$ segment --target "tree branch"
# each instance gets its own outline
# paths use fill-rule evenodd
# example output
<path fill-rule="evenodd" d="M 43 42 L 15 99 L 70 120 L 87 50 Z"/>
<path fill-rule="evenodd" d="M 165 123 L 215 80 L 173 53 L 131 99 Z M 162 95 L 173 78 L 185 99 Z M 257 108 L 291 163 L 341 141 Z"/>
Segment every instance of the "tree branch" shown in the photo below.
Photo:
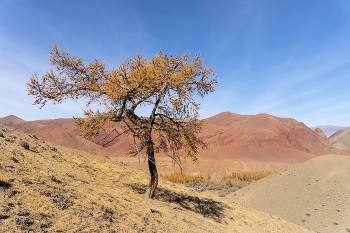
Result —
<path fill-rule="evenodd" d="M 177 163 L 180 168 L 182 174 L 183 167 L 182 169 L 182 166 L 176 161 L 175 157 L 174 157 L 170 155 L 165 152 L 154 143 L 152 144 L 157 148 L 164 154 L 173 159 L 173 161 Z"/>

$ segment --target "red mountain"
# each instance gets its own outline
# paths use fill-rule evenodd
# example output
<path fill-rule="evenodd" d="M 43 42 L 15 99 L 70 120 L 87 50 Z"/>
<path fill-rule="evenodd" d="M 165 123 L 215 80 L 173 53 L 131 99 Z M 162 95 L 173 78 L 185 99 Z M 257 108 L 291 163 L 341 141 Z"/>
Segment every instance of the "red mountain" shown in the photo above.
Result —
<path fill-rule="evenodd" d="M 201 157 L 213 157 L 227 159 L 249 159 L 261 161 L 272 162 L 298 163 L 322 154 L 343 154 L 345 153 L 335 148 L 326 141 L 316 132 L 306 126 L 306 125 L 291 118 L 281 118 L 266 114 L 250 115 L 240 115 L 229 112 L 225 112 L 209 118 L 208 118 L 201 134 L 202 138 L 211 145 L 211 149 L 200 154 Z"/>
<path fill-rule="evenodd" d="M 343 154 L 345 153 L 335 148 L 330 144 L 320 135 L 302 123 L 290 118 L 281 118 L 266 114 L 250 115 L 241 115 L 228 112 L 224 112 L 207 119 L 200 136 L 212 147 L 208 150 L 200 152 L 199 157 L 203 159 L 228 160 L 237 160 L 291 164 L 305 161 L 319 155 L 328 154 Z M 22 122 L 17 119 L 15 122 L 14 116 L 9 116 L 12 120 L 4 118 L 0 119 L 0 123 L 11 126 L 8 122 L 16 123 L 20 123 L 15 127 L 26 132 L 31 131 L 41 138 L 48 141 L 56 139 L 54 143 L 77 149 L 81 148 L 78 143 L 72 143 L 73 138 L 77 136 L 81 131 L 75 126 L 74 119 L 41 120 L 32 122 Z M 123 156 L 125 151 L 129 149 L 132 142 L 131 138 L 127 136 L 121 136 L 97 153 L 111 157 L 118 156 Z M 93 140 L 93 142 L 103 144 L 100 142 L 106 134 L 102 133 L 98 138 Z M 54 127 L 50 130 L 34 130 L 43 126 L 50 127 Z M 58 138 L 70 139 L 58 142 Z M 60 132 L 65 132 L 65 134 L 59 133 Z M 111 135 L 111 139 L 115 135 Z"/>

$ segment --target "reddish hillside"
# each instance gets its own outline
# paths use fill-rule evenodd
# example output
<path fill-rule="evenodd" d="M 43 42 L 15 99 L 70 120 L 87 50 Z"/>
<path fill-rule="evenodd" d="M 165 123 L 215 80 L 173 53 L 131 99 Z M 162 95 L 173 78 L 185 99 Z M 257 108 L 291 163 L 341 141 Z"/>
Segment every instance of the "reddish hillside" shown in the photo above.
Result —
<path fill-rule="evenodd" d="M 0 118 L 0 122 L 1 124 L 10 126 L 17 125 L 21 123 L 23 123 L 26 121 L 18 117 L 13 115 L 9 115 L 9 116 L 2 118 Z"/>
<path fill-rule="evenodd" d="M 200 152 L 199 157 L 203 159 L 252 161 L 272 163 L 280 163 L 291 164 L 305 161 L 319 155 L 330 154 L 343 154 L 345 153 L 335 148 L 316 132 L 306 126 L 302 123 L 290 118 L 283 118 L 272 116 L 267 114 L 249 115 L 241 115 L 228 112 L 224 112 L 207 119 L 200 136 L 212 147 L 208 150 Z M 76 137 L 81 131 L 75 124 L 74 119 L 57 119 L 53 120 L 43 120 L 30 122 L 31 127 L 29 127 L 28 122 L 19 124 L 25 130 L 19 129 L 26 132 L 31 129 L 35 134 L 49 141 L 55 139 L 57 144 L 77 149 L 79 144 L 74 141 Z M 100 154 L 113 157 L 116 156 L 123 156 L 125 151 L 129 149 L 132 142 L 131 138 L 127 136 L 122 136 L 108 145 L 103 149 L 98 151 Z M 106 134 L 102 133 L 101 136 L 92 141 L 101 145 L 107 141 L 99 142 Z M 58 138 L 70 139 L 66 141 L 57 142 Z M 45 125 L 45 130 L 38 130 Z M 0 123 L 5 119 L 1 118 Z M 115 137 L 112 134 L 110 138 Z"/>
<path fill-rule="evenodd" d="M 59 127 L 52 125 L 46 125 L 31 121 L 25 121 L 15 116 L 11 115 L 0 119 L 0 123 L 28 134 L 33 134 L 39 138 L 43 140 L 47 141 L 63 146 L 80 150 L 87 151 L 95 151 L 101 149 L 101 146 L 82 138 L 77 137 L 74 133 L 67 130 L 61 129 L 64 127 Z M 57 119 L 58 122 L 62 119 Z"/>
<path fill-rule="evenodd" d="M 345 153 L 335 148 L 317 133 L 302 123 L 290 118 L 280 118 L 266 114 L 252 115 L 240 115 L 229 112 L 225 112 L 209 118 L 208 118 L 200 135 L 211 147 L 209 150 L 201 151 L 199 155 L 200 159 L 231 160 L 258 161 L 272 163 L 285 163 L 290 164 L 302 162 L 317 156 L 327 154 L 343 154 Z M 110 156 L 119 156 L 123 154 L 123 148 L 127 148 L 132 141 L 125 138 L 98 152 L 102 154 Z"/>
<path fill-rule="evenodd" d="M 343 152 L 335 148 L 324 140 L 320 135 L 300 122 L 290 118 L 280 118 L 266 114 L 250 115 L 240 115 L 229 112 L 225 112 L 209 118 L 208 118 L 201 134 L 202 137 L 211 145 L 211 149 L 201 153 L 201 157 L 214 157 L 220 159 L 249 159 L 268 162 L 280 162 L 293 163 L 305 161 L 318 155 L 329 154 L 343 154 Z"/>
<path fill-rule="evenodd" d="M 54 126 L 60 128 L 60 129 L 68 131 L 74 134 L 74 135 L 78 135 L 82 132 L 81 131 L 75 124 L 75 120 L 72 118 L 58 118 L 60 119 L 46 120 L 37 120 L 32 122 L 38 123 L 49 126 Z"/>
<path fill-rule="evenodd" d="M 102 154 L 108 156 L 120 156 L 126 154 L 123 152 L 130 150 L 130 145 L 132 141 L 130 137 L 126 136 L 119 137 L 112 141 L 110 141 L 118 135 L 115 132 L 111 133 L 106 139 L 107 133 L 101 132 L 97 138 L 92 138 L 91 141 L 95 144 L 106 147 L 102 150 Z M 38 120 L 34 122 L 49 126 L 54 126 L 59 128 L 70 132 L 76 136 L 80 134 L 83 131 L 78 127 L 77 127 L 73 118 L 60 118 L 62 119 L 44 120 Z"/>

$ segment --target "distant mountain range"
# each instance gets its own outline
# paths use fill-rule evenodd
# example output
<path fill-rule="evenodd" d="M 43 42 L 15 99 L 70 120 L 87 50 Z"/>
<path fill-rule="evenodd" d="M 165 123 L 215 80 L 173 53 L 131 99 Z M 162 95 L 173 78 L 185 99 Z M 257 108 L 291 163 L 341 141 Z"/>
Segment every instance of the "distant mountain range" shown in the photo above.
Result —
<path fill-rule="evenodd" d="M 323 126 L 309 127 L 314 130 L 317 128 L 323 129 L 322 130 L 325 134 L 328 137 L 332 136 L 335 132 L 339 130 L 349 128 L 346 126 L 339 126 L 325 125 L 321 125 Z"/>
<path fill-rule="evenodd" d="M 250 115 L 241 115 L 229 112 L 224 112 L 207 119 L 199 136 L 205 140 L 211 146 L 209 150 L 199 152 L 199 158 L 213 159 L 218 160 L 240 160 L 273 163 L 281 163 L 290 164 L 299 163 L 320 155 L 329 154 L 343 154 L 346 153 L 332 146 L 327 139 L 304 124 L 291 118 L 282 118 L 266 114 Z M 111 157 L 118 156 L 123 156 L 125 151 L 131 148 L 132 144 L 132 139 L 129 135 L 120 137 L 103 148 L 102 146 L 106 141 L 101 140 L 107 135 L 102 133 L 97 139 L 91 140 L 83 139 L 77 136 L 81 131 L 75 124 L 74 119 L 65 119 L 26 121 L 12 115 L 0 119 L 0 123 L 24 132 L 30 134 L 34 134 L 39 138 L 64 146 L 85 151 L 95 151 L 100 154 Z M 109 137 L 113 138 L 114 134 Z"/>

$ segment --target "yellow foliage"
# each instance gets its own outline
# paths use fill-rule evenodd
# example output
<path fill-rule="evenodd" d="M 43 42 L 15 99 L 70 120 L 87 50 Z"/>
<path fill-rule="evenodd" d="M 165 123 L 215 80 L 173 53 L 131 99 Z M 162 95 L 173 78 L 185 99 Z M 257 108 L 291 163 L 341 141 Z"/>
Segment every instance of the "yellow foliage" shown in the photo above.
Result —
<path fill-rule="evenodd" d="M 232 187 L 234 183 L 237 183 L 250 184 L 251 182 L 259 180 L 275 172 L 273 171 L 256 171 L 254 172 L 233 172 L 229 175 L 223 175 L 221 178 L 221 183 L 225 184 L 230 187 Z M 203 174 L 197 175 L 191 175 L 174 171 L 174 172 L 163 176 L 162 174 L 159 175 L 160 177 L 172 182 L 179 183 L 187 183 L 192 182 L 197 183 L 201 181 L 207 181 L 211 180 L 211 176 L 209 174 L 206 176 L 201 175 Z M 218 183 L 214 182 L 214 187 L 216 187 Z"/>
<path fill-rule="evenodd" d="M 225 183 L 226 183 L 228 187 L 232 187 L 232 181 L 230 177 L 229 179 L 227 179 Z"/>
<path fill-rule="evenodd" d="M 248 184 L 254 181 L 260 180 L 261 179 L 275 172 L 276 171 L 256 171 L 254 172 L 233 172 L 229 175 L 223 175 L 222 178 L 222 182 L 225 182 L 228 178 L 229 180 L 233 179 L 233 183 L 240 182 L 246 184 Z"/>
<path fill-rule="evenodd" d="M 201 181 L 206 181 L 211 179 L 210 175 L 204 176 L 202 174 L 198 175 L 191 175 L 184 173 L 182 173 L 182 174 L 176 171 L 173 171 L 175 172 L 169 174 L 163 175 L 161 174 L 159 175 L 160 177 L 172 182 L 179 183 L 187 183 L 192 182 L 197 183 Z"/>

